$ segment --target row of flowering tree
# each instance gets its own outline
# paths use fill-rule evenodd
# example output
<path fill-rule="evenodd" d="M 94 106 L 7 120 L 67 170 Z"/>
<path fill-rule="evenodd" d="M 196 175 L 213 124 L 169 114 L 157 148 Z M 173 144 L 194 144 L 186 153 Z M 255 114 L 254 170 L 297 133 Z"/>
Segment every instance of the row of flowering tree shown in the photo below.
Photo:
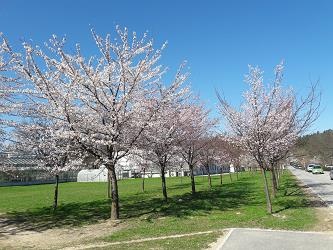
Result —
<path fill-rule="evenodd" d="M 274 197 L 277 189 L 277 180 L 276 171 L 279 161 L 285 158 L 291 148 L 295 143 L 297 138 L 307 130 L 317 118 L 319 114 L 320 97 L 316 91 L 316 86 L 312 86 L 309 92 L 305 98 L 299 99 L 293 90 L 282 87 L 283 73 L 283 62 L 275 67 L 275 77 L 272 84 L 264 84 L 263 77 L 263 72 L 257 67 L 249 67 L 249 73 L 246 77 L 246 82 L 250 87 L 243 95 L 244 101 L 239 109 L 232 107 L 224 97 L 218 95 L 220 103 L 219 106 L 220 111 L 225 121 L 231 142 L 241 148 L 255 159 L 262 172 L 264 184 L 264 188 L 267 204 L 267 212 L 272 214 L 271 198 L 266 175 L 266 171 L 270 170 L 272 174 L 272 192 Z"/>
<path fill-rule="evenodd" d="M 56 180 L 54 206 L 57 207 L 59 173 L 84 166 L 83 162 L 88 158 L 95 165 L 104 165 L 108 171 L 111 199 L 111 219 L 119 219 L 119 198 L 116 168 L 125 159 L 132 158 L 143 166 L 144 171 L 149 166 L 157 166 L 160 171 L 163 197 L 167 201 L 167 185 L 165 176 L 166 170 L 176 165 L 181 166 L 188 165 L 190 172 L 192 194 L 196 193 L 194 171 L 195 167 L 202 167 L 207 171 L 209 187 L 211 188 L 210 166 L 233 163 L 238 170 L 241 158 L 249 155 L 256 160 L 263 173 L 268 212 L 272 211 L 266 175 L 266 170 L 271 170 L 273 175 L 273 195 L 277 188 L 276 167 L 279 161 L 285 157 L 297 138 L 311 125 L 318 115 L 318 104 L 314 88 L 306 98 L 298 101 L 293 91 L 282 87 L 282 79 L 283 65 L 277 65 L 274 83 L 270 86 L 265 86 L 260 69 L 250 67 L 250 72 L 246 79 L 250 88 L 244 95 L 244 102 L 239 110 L 231 107 L 225 99 L 218 95 L 220 103 L 219 108 L 227 126 L 227 134 L 216 134 L 218 120 L 209 118 L 209 112 L 199 100 L 192 94 L 187 82 L 189 74 L 185 69 L 185 63 L 181 64 L 173 78 L 165 77 L 168 72 L 167 68 L 159 63 L 165 44 L 159 49 L 154 48 L 153 41 L 148 39 L 146 34 L 139 38 L 135 32 L 131 34 L 125 29 L 116 27 L 117 38 L 112 40 L 110 34 L 103 38 L 92 29 L 92 36 L 96 46 L 97 55 L 88 57 L 81 49 L 80 45 L 76 44 L 75 49 L 66 47 L 66 39 L 54 36 L 43 46 L 24 43 L 19 53 L 14 51 L 3 36 L 0 51 L 0 81 L 1 85 L 0 102 L 0 125 L 2 138 L 11 131 L 14 136 L 7 139 L 15 143 L 17 150 L 35 154 L 42 168 L 54 175 Z M 165 78 L 174 80 L 166 82 Z"/>
<path fill-rule="evenodd" d="M 96 57 L 85 58 L 78 43 L 75 50 L 66 47 L 66 41 L 53 36 L 43 48 L 27 43 L 23 44 L 24 52 L 19 56 L 13 53 L 6 42 L 7 52 L 19 59 L 14 62 L 13 70 L 22 85 L 21 89 L 25 102 L 24 108 L 18 111 L 27 121 L 36 118 L 51 121 L 54 140 L 69 140 L 78 147 L 81 151 L 94 157 L 99 164 L 106 166 L 110 174 L 112 190 L 111 194 L 112 198 L 111 219 L 119 219 L 119 200 L 117 179 L 115 169 L 117 162 L 128 154 L 135 144 L 142 133 L 150 124 L 165 101 L 173 97 L 166 92 L 161 95 L 160 88 L 165 70 L 162 66 L 158 64 L 164 46 L 159 50 L 154 50 L 152 40 L 147 40 L 146 34 L 141 38 L 137 37 L 135 33 L 130 37 L 126 29 L 122 30 L 117 28 L 118 39 L 111 42 L 110 34 L 103 38 L 91 31 L 99 53 Z M 166 88 L 177 88 L 185 82 L 186 76 L 179 72 L 174 80 Z"/>
<path fill-rule="evenodd" d="M 74 49 L 66 47 L 66 39 L 54 36 L 43 46 L 24 43 L 20 52 L 15 52 L 3 35 L 0 53 L 1 97 L 1 124 L 11 128 L 6 130 L 13 135 L 9 139 L 15 143 L 16 150 L 36 155 L 40 167 L 55 176 L 56 181 L 54 201 L 54 208 L 57 207 L 59 173 L 84 166 L 84 159 L 94 159 L 93 164 L 105 166 L 108 171 L 111 191 L 111 219 L 119 219 L 119 198 L 116 168 L 119 162 L 134 155 L 159 167 L 161 173 L 163 196 L 167 201 L 167 193 L 165 177 L 166 170 L 170 165 L 180 163 L 182 158 L 190 165 L 192 180 L 192 191 L 195 192 L 193 168 L 199 163 L 199 150 L 205 146 L 201 141 L 217 122 L 208 118 L 208 112 L 192 94 L 186 83 L 189 74 L 184 70 L 186 64 L 181 64 L 172 82 L 164 82 L 167 68 L 158 63 L 165 45 L 160 49 L 154 49 L 152 40 L 147 39 L 147 33 L 140 38 L 135 33 L 129 34 L 128 30 L 116 27 L 117 38 L 113 40 L 109 34 L 104 39 L 92 30 L 92 35 L 98 51 L 96 56 L 86 57 L 78 43 Z"/>
<path fill-rule="evenodd" d="M 153 163 L 149 166 L 158 166 L 161 175 L 163 196 L 165 201 L 167 201 L 167 193 L 165 176 L 166 170 L 176 166 L 180 166 L 187 165 L 189 169 L 191 180 L 192 193 L 195 194 L 195 190 L 194 169 L 200 166 L 207 166 L 206 159 L 203 155 L 208 149 L 217 148 L 217 145 L 213 145 L 209 139 L 213 137 L 209 135 L 213 130 L 217 121 L 209 118 L 209 113 L 202 105 L 192 101 L 191 96 L 188 95 L 187 91 L 177 93 L 176 98 L 170 103 L 159 110 L 157 119 L 145 131 L 139 141 L 138 147 L 140 148 L 139 158 L 147 162 Z M 217 151 L 214 158 L 220 157 Z M 209 166 L 212 166 L 213 162 L 208 162 Z M 218 165 L 220 162 L 216 162 Z"/>

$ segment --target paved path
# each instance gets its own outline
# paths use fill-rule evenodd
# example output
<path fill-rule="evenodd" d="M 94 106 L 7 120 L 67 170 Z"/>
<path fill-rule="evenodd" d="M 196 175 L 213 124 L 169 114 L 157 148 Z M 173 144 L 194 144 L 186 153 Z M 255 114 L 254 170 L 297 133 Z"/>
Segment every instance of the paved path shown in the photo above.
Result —
<path fill-rule="evenodd" d="M 224 239 L 224 241 L 216 248 L 220 250 L 244 250 L 242 249 L 251 250 L 333 250 L 333 233 L 307 232 L 301 232 L 277 230 L 245 229 L 231 229 L 231 230 Z M 333 208 L 333 182 L 330 178 L 328 172 L 319 175 L 314 175 L 303 170 L 297 169 L 290 167 L 289 170 L 302 182 L 308 187 L 332 208 Z"/>
<path fill-rule="evenodd" d="M 247 229 L 232 229 L 226 237 L 225 241 L 216 249 L 221 250 L 333 250 L 333 234 L 326 233 L 308 232 L 283 231 L 275 230 Z"/>
<path fill-rule="evenodd" d="M 300 169 L 296 169 L 292 167 L 289 167 L 289 170 L 300 180 L 311 189 L 316 194 L 332 208 L 333 208 L 333 180 L 330 180 L 329 173 L 330 172 L 324 172 L 324 174 L 317 174 L 315 175 L 313 174 Z M 332 248 L 333 250 L 333 245 Z"/>

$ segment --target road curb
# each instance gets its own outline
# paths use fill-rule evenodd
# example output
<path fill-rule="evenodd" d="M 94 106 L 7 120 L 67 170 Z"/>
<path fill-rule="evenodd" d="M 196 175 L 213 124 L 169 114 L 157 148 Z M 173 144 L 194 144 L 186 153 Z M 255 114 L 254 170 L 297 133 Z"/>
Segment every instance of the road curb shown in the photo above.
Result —
<path fill-rule="evenodd" d="M 215 250 L 222 249 L 223 246 L 230 236 L 234 230 L 234 228 L 230 228 L 232 229 L 228 229 L 227 228 L 228 232 L 225 236 L 223 236 L 220 243 L 219 240 L 212 246 L 208 249 L 211 250 Z"/>

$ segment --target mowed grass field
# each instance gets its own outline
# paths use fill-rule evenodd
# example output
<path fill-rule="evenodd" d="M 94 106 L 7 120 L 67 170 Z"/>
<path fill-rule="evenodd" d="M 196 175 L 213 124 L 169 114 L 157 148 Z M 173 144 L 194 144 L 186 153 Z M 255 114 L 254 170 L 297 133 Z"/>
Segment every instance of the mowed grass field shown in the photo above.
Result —
<path fill-rule="evenodd" d="M 120 241 L 212 230 L 216 230 L 233 227 L 249 227 L 300 230 L 310 229 L 317 223 L 314 208 L 308 198 L 297 184 L 295 178 L 286 170 L 281 180 L 279 192 L 276 199 L 273 199 L 273 215 L 267 214 L 261 173 L 240 173 L 238 181 L 234 173 L 231 181 L 228 174 L 223 176 L 223 184 L 220 185 L 220 176 L 213 176 L 213 190 L 208 189 L 207 177 L 196 177 L 196 183 L 197 195 L 191 196 L 190 177 L 182 177 L 167 178 L 167 187 L 169 200 L 166 204 L 162 198 L 161 182 L 160 178 L 153 178 L 145 179 L 145 193 L 141 189 L 141 179 L 128 179 L 119 181 L 119 186 L 121 210 L 121 219 L 119 223 L 125 225 L 122 229 L 100 239 L 104 241 Z M 109 218 L 110 208 L 107 197 L 107 183 L 61 183 L 59 187 L 59 207 L 56 213 L 52 213 L 52 206 L 54 185 L 19 186 L 15 187 L 0 187 L 0 212 L 19 225 L 23 225 L 25 229 L 42 230 L 52 228 L 80 226 L 97 222 Z M 205 242 L 212 241 L 218 236 L 213 234 L 210 236 L 188 237 L 189 242 L 193 242 L 191 248 L 202 248 Z M 182 239 L 170 240 L 171 246 L 181 242 L 186 245 L 186 240 Z M 144 249 L 154 243 L 150 242 L 136 245 Z"/>

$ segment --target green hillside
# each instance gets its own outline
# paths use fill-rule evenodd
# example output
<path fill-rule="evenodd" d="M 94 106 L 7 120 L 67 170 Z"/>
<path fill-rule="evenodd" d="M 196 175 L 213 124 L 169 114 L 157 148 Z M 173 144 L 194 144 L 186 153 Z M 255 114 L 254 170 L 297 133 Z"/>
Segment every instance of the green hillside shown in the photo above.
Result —
<path fill-rule="evenodd" d="M 294 150 L 294 155 L 302 161 L 310 162 L 311 161 L 316 161 L 324 165 L 333 165 L 333 130 L 331 129 L 323 132 L 319 132 L 303 136 L 299 139 Z"/>

